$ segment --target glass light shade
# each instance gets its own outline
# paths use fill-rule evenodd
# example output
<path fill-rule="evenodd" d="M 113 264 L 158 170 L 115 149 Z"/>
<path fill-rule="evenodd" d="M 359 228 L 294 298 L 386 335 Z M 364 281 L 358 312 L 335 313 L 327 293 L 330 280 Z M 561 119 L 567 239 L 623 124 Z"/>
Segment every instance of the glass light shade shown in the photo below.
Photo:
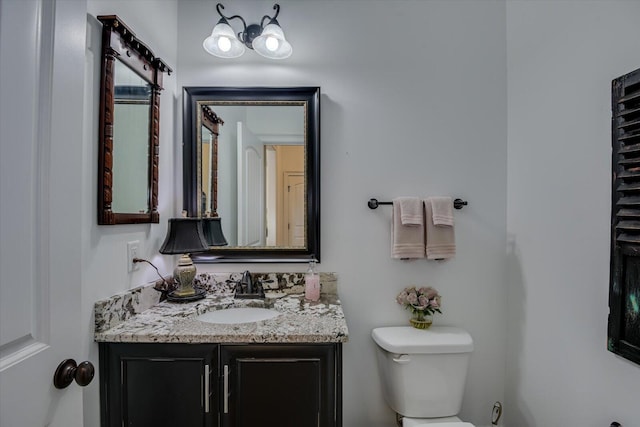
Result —
<path fill-rule="evenodd" d="M 285 59 L 292 55 L 292 47 L 290 43 L 288 43 L 281 28 L 275 20 L 272 20 L 263 30 L 261 34 L 253 40 L 252 45 L 255 51 L 262 56 L 272 59 Z"/>
<path fill-rule="evenodd" d="M 242 42 L 239 41 L 231 27 L 223 17 L 215 26 L 210 36 L 203 41 L 203 47 L 209 54 L 223 58 L 235 58 L 240 56 L 245 53 L 245 48 Z"/>

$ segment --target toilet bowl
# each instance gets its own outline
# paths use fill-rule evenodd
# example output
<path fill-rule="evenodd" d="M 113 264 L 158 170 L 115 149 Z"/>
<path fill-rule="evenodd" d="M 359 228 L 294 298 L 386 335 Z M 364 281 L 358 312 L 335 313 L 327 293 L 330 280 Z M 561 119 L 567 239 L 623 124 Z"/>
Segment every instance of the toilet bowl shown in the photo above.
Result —
<path fill-rule="evenodd" d="M 377 328 L 372 331 L 372 337 L 377 345 L 377 358 L 383 389 L 383 394 L 388 405 L 403 418 L 402 427 L 473 427 L 472 423 L 464 422 L 457 417 L 461 407 L 469 358 L 473 348 L 472 337 L 465 331 L 456 327 L 434 326 L 429 329 L 423 330 L 410 327 L 387 327 Z"/>

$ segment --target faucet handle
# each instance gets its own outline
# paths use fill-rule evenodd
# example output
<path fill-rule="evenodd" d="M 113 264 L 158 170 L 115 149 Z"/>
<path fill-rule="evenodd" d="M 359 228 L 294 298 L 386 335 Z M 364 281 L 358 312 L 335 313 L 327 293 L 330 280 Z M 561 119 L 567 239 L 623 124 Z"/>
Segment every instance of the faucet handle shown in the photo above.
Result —
<path fill-rule="evenodd" d="M 260 298 L 264 298 L 265 296 L 265 294 L 262 282 L 259 279 L 254 286 L 254 291 Z"/>

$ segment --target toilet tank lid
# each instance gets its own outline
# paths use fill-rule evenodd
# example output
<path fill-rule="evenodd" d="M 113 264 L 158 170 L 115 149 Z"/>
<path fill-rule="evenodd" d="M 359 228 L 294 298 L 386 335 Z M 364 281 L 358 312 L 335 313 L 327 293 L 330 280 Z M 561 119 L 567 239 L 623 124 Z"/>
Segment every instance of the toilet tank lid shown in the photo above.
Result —
<path fill-rule="evenodd" d="M 469 333 L 460 328 L 443 326 L 433 326 L 426 330 L 417 329 L 409 326 L 403 327 L 385 327 L 377 328 L 372 331 L 372 337 L 377 344 L 388 352 L 400 354 L 427 354 L 450 353 L 468 353 L 473 351 L 473 341 Z"/>

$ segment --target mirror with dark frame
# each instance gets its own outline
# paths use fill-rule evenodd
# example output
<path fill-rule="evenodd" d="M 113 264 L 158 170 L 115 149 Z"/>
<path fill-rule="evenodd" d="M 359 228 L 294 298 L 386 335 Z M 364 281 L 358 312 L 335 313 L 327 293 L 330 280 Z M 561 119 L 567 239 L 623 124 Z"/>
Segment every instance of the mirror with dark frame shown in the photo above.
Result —
<path fill-rule="evenodd" d="M 320 256 L 320 232 L 319 159 L 320 131 L 319 109 L 320 91 L 317 87 L 270 88 L 184 87 L 183 136 L 184 207 L 189 217 L 218 218 L 228 246 L 211 246 L 207 253 L 193 254 L 192 258 L 198 262 L 306 262 L 312 254 L 318 260 Z"/>
<path fill-rule="evenodd" d="M 159 222 L 158 200 L 159 124 L 160 92 L 162 88 L 162 76 L 164 72 L 170 73 L 171 69 L 159 58 L 154 55 L 116 15 L 96 17 L 103 24 L 102 39 L 99 139 L 98 197 L 98 223 L 103 225 Z"/>

